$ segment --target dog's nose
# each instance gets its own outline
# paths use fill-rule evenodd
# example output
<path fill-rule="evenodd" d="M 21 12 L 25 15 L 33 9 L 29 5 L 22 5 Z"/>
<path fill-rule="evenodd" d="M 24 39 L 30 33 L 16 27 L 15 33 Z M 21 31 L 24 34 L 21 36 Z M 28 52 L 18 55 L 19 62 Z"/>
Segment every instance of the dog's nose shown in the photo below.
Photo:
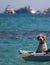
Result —
<path fill-rule="evenodd" d="M 43 41 L 42 40 L 41 37 L 39 40 Z"/>

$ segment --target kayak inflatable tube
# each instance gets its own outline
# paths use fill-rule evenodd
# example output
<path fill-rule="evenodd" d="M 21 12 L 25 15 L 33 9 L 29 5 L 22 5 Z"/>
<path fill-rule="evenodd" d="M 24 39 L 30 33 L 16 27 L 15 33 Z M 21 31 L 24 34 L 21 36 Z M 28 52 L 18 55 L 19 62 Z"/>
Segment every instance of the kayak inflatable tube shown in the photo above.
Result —
<path fill-rule="evenodd" d="M 19 50 L 19 54 L 21 58 L 22 57 L 24 60 L 31 61 L 50 61 L 50 53 L 46 54 L 47 53 L 36 53 L 31 51 Z"/>

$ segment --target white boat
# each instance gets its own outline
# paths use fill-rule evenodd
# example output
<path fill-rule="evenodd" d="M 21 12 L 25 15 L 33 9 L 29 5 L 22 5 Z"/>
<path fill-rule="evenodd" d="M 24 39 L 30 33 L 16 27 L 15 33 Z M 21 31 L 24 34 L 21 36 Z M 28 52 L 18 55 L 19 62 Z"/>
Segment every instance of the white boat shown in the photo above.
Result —
<path fill-rule="evenodd" d="M 5 8 L 5 12 L 3 13 L 11 14 L 15 14 L 15 12 L 13 8 L 9 5 Z"/>
<path fill-rule="evenodd" d="M 32 9 L 31 5 L 30 7 L 29 5 L 27 8 L 27 11 L 33 14 L 37 13 L 37 11 Z"/>
<path fill-rule="evenodd" d="M 31 61 L 50 61 L 50 53 L 46 54 L 47 53 L 37 53 L 30 51 L 20 50 L 19 52 L 20 58 L 21 56 L 24 60 Z"/>

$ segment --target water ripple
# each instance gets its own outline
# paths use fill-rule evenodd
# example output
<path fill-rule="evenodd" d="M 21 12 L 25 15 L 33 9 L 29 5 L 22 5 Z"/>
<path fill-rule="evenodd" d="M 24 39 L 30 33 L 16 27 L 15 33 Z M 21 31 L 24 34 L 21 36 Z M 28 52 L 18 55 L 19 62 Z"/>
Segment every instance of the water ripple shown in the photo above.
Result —
<path fill-rule="evenodd" d="M 47 37 L 50 37 L 50 31 L 45 31 L 33 30 L 0 30 L 0 38 L 4 38 L 17 37 L 26 37 L 31 38 L 35 38 L 37 34 L 38 35 L 40 33 L 42 33 L 46 34 Z"/>

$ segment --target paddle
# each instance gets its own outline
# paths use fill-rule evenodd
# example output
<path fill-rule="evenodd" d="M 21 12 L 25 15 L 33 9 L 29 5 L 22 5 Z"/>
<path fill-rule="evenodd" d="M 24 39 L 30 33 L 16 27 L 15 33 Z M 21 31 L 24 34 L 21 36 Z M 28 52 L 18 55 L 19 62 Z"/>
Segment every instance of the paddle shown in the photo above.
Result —
<path fill-rule="evenodd" d="M 23 53 L 18 56 L 22 57 L 25 57 L 33 55 L 33 53 Z"/>

